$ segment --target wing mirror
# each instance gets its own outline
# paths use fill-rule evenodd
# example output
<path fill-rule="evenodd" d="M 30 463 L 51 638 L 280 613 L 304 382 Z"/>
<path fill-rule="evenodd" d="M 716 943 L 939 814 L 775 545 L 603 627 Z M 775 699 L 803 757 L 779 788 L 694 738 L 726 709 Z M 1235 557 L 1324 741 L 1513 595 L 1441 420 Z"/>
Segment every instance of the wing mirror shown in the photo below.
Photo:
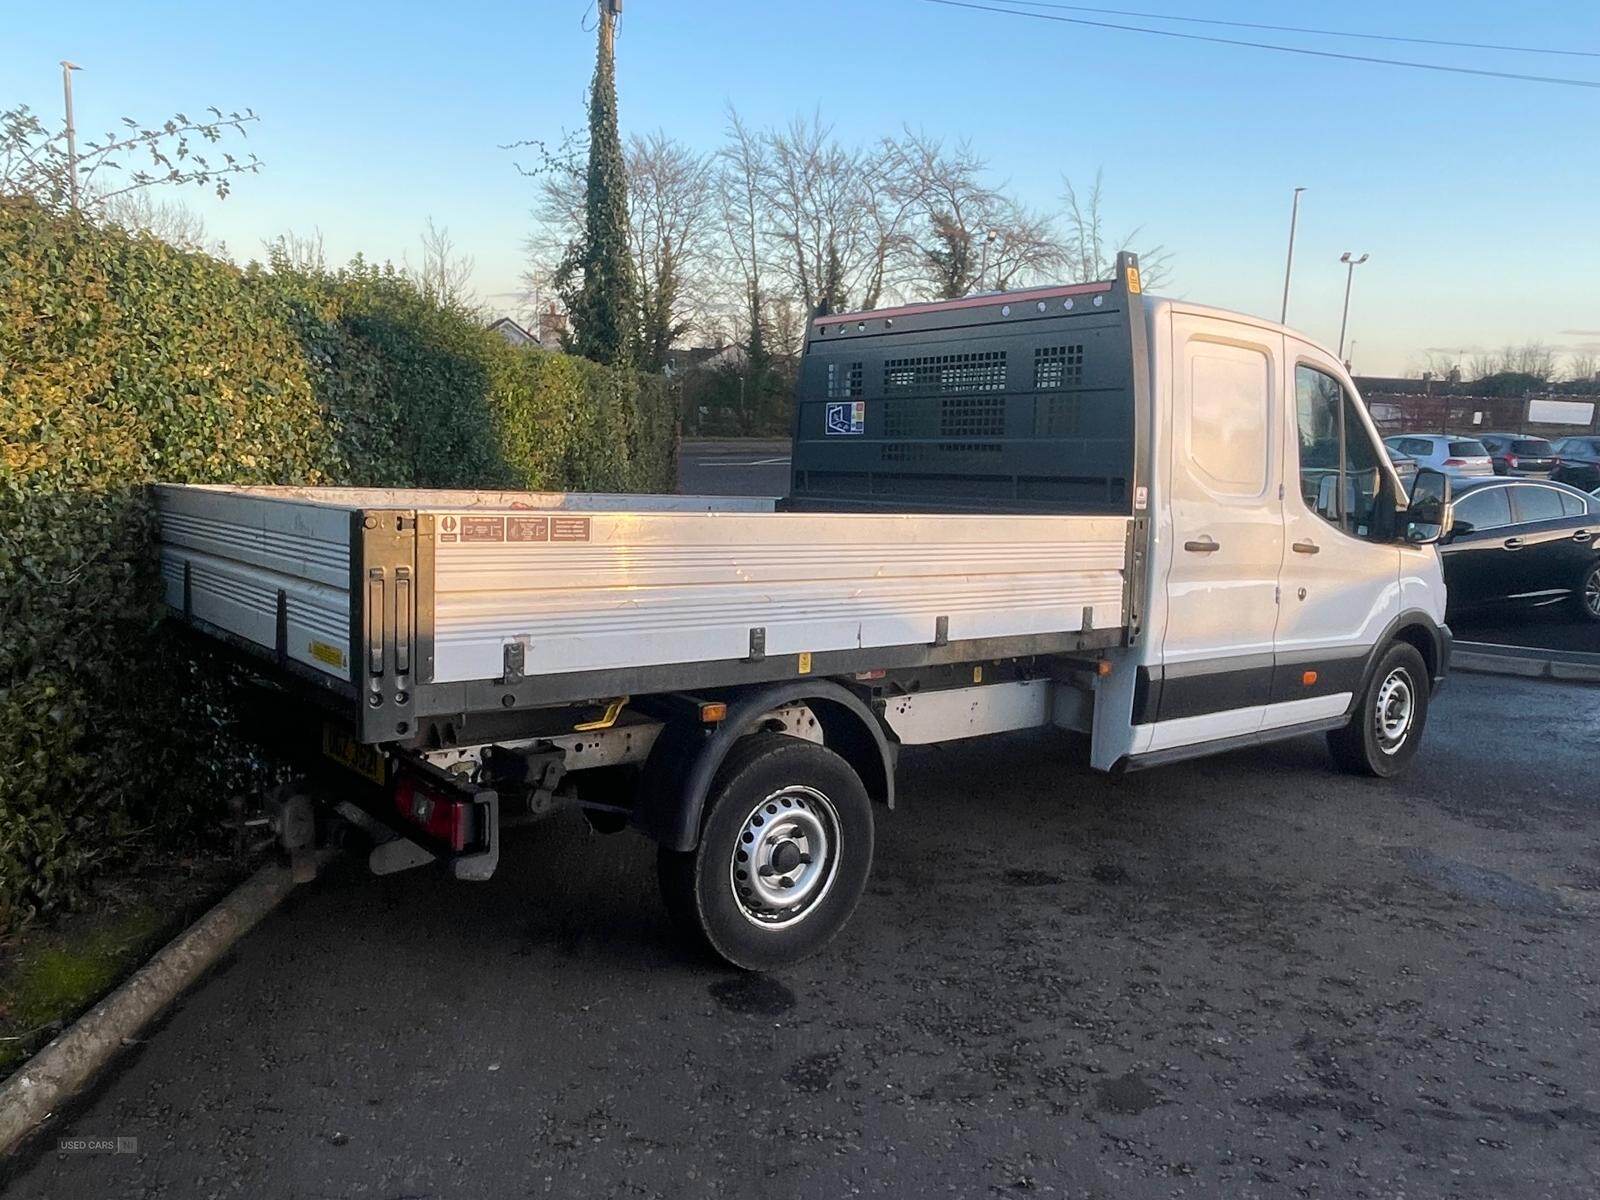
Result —
<path fill-rule="evenodd" d="M 1403 539 L 1407 544 L 1420 545 L 1438 543 L 1452 528 L 1452 491 L 1450 478 L 1442 473 L 1429 468 L 1421 468 L 1412 484 L 1408 507 L 1404 514 Z"/>

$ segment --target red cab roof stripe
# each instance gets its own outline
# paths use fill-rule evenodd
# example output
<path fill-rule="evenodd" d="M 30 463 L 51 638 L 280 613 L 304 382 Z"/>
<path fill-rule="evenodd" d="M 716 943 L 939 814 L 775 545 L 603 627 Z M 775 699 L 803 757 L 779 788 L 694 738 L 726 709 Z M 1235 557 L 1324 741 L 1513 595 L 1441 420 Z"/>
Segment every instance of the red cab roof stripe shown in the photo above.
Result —
<path fill-rule="evenodd" d="M 1107 292 L 1112 288 L 1111 282 L 1103 281 L 1083 284 L 1032 288 L 967 297 L 955 300 L 905 305 L 892 308 L 835 314 L 814 318 L 813 325 L 819 327 L 826 324 L 894 317 L 912 313 L 927 313 L 998 304 Z"/>

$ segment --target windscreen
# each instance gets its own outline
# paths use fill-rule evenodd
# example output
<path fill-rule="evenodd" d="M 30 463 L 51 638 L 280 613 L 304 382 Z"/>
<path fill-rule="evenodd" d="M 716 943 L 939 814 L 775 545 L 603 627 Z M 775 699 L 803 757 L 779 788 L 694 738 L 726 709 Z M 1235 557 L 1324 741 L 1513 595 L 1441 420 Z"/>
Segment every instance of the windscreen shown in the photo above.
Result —
<path fill-rule="evenodd" d="M 1513 450 L 1515 454 L 1533 456 L 1549 456 L 1552 452 L 1552 444 L 1542 439 L 1523 439 L 1513 442 Z"/>
<path fill-rule="evenodd" d="M 1475 440 L 1449 442 L 1449 453 L 1454 456 L 1464 457 L 1473 456 L 1480 457 L 1487 456 L 1488 451 L 1481 443 Z"/>

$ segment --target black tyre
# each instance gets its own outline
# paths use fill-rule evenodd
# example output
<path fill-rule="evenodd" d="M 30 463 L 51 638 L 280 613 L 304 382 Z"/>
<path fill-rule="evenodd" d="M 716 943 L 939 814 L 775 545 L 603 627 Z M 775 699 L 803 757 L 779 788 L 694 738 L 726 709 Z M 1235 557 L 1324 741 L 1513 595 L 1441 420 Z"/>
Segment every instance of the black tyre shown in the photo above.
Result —
<path fill-rule="evenodd" d="M 1600 622 L 1600 561 L 1596 561 L 1589 566 L 1582 576 L 1572 598 L 1572 606 L 1578 615 L 1591 621 Z"/>
<path fill-rule="evenodd" d="M 873 858 L 874 826 L 871 802 L 859 778 L 844 760 L 822 746 L 786 735 L 760 732 L 735 745 L 712 783 L 697 849 L 685 853 L 661 849 L 657 868 L 664 902 L 679 927 L 731 965 L 765 972 L 791 964 L 821 950 L 846 924 L 862 895 Z"/>
<path fill-rule="evenodd" d="M 1353 712 L 1349 725 L 1328 734 L 1329 750 L 1336 764 L 1345 771 L 1389 779 L 1403 773 L 1418 750 L 1426 723 L 1432 684 L 1423 658 L 1415 648 L 1405 643 L 1394 643 L 1383 653 Z"/>

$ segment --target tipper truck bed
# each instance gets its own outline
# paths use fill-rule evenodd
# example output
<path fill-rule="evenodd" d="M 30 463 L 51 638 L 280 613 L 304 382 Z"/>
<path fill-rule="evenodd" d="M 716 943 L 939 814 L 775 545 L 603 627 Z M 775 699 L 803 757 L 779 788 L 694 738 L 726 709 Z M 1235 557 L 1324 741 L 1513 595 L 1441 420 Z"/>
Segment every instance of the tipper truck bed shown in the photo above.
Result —
<path fill-rule="evenodd" d="M 316 744 L 336 775 L 280 799 L 276 822 L 291 852 L 309 847 L 316 796 L 370 833 L 378 872 L 435 861 L 468 880 L 494 871 L 501 827 L 577 805 L 598 829 L 634 828 L 659 842 L 662 896 L 678 921 L 730 963 L 766 969 L 818 949 L 848 921 L 870 871 L 875 807 L 892 807 L 899 747 L 1040 726 L 1088 734 L 1091 767 L 1124 770 L 1306 732 L 1325 732 L 1339 764 L 1381 776 L 1397 775 L 1414 752 L 1449 651 L 1435 541 L 1449 519 L 1449 483 L 1426 471 L 1406 495 L 1340 365 L 1324 351 L 1269 322 L 1143 296 L 1134 257 L 1122 255 L 1112 280 L 814 319 L 800 370 L 790 495 L 777 499 L 156 484 L 161 566 L 171 612 L 204 638 L 232 647 L 269 686 L 315 702 L 278 707 L 320 714 Z"/>

